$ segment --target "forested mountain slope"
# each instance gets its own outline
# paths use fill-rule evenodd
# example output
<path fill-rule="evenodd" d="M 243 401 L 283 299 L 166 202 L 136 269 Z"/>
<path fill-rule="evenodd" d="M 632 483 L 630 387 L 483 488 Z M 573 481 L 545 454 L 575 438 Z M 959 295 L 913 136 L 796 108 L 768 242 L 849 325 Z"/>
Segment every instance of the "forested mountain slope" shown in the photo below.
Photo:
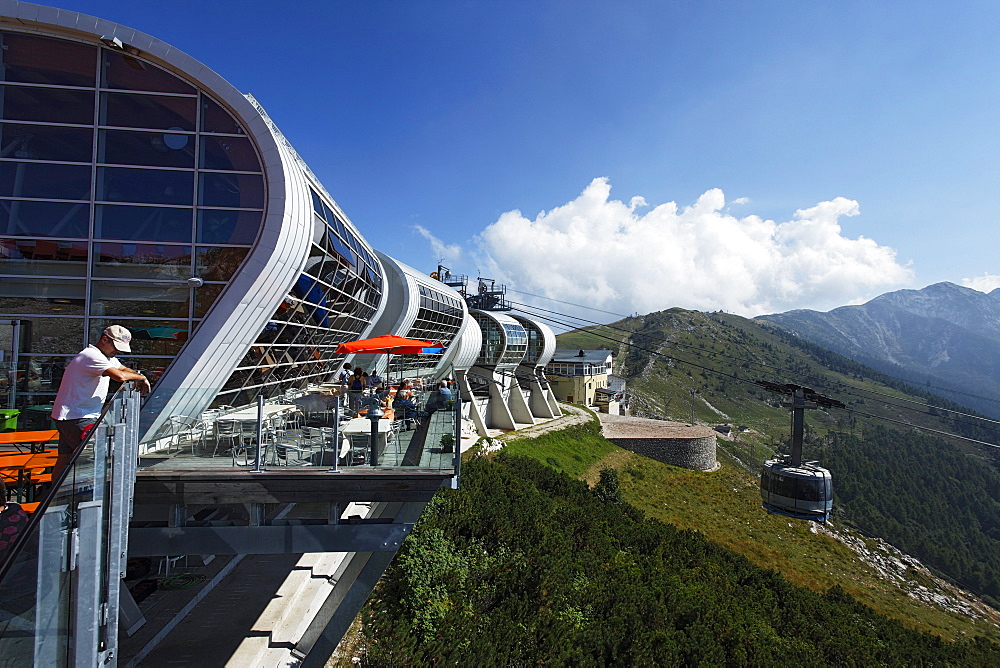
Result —
<path fill-rule="evenodd" d="M 592 347 L 595 340 L 616 351 L 617 372 L 627 377 L 635 414 L 688 421 L 693 412 L 697 421 L 707 424 L 729 423 L 746 427 L 733 442 L 719 441 L 752 472 L 777 451 L 788 452 L 789 412 L 780 406 L 782 397 L 753 384 L 754 380 L 799 384 L 846 403 L 847 410 L 807 410 L 805 458 L 818 460 L 833 472 L 835 500 L 834 522 L 845 522 L 885 539 L 1000 607 L 1000 449 L 914 430 L 909 424 L 1000 445 L 997 424 L 975 419 L 970 410 L 907 385 L 782 330 L 736 316 L 673 309 L 560 336 L 560 347 Z"/>

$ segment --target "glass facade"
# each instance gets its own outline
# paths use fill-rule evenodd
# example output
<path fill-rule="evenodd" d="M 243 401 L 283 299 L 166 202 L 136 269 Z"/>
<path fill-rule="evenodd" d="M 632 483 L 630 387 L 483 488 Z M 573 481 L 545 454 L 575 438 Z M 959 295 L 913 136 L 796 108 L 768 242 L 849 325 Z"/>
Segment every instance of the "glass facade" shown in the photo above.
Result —
<path fill-rule="evenodd" d="M 517 365 L 523 360 L 528 344 L 528 337 L 524 329 L 520 324 L 514 323 L 503 323 L 503 328 L 506 340 L 506 344 L 504 352 L 499 362 L 500 365 Z"/>
<path fill-rule="evenodd" d="M 484 314 L 472 311 L 471 315 L 480 326 L 482 333 L 482 341 L 479 356 L 475 364 L 485 366 L 492 366 L 497 364 L 503 351 L 503 335 L 499 323 Z"/>
<path fill-rule="evenodd" d="M 537 364 L 544 351 L 545 343 L 545 339 L 544 335 L 537 325 L 523 318 L 516 318 L 523 327 L 525 331 L 527 339 L 527 344 L 525 354 L 522 364 L 533 365 Z"/>
<path fill-rule="evenodd" d="M 311 194 L 313 207 L 313 235 L 305 270 L 216 398 L 215 403 L 238 406 L 252 403 L 261 392 L 268 397 L 276 396 L 293 387 L 301 387 L 324 380 L 338 369 L 343 358 L 334 352 L 341 342 L 357 339 L 368 326 L 382 297 L 384 286 L 380 267 L 370 248 L 349 223 L 314 190 Z"/>
<path fill-rule="evenodd" d="M 482 312 L 472 311 L 470 313 L 480 325 L 482 332 L 482 341 L 479 358 L 475 364 L 486 366 L 515 366 L 521 362 L 527 349 L 528 343 L 528 336 L 523 327 L 515 322 L 505 322 L 511 319 L 507 316 L 499 316 L 502 320 L 491 317 Z"/>
<path fill-rule="evenodd" d="M 450 346 L 461 329 L 464 313 L 461 302 L 458 298 L 424 285 L 419 285 L 419 305 L 417 315 L 413 324 L 404 336 L 411 338 L 442 343 L 445 349 Z M 401 356 L 393 363 L 401 365 L 404 371 L 433 369 L 440 360 L 440 355 L 423 355 L 419 356 Z"/>
<path fill-rule="evenodd" d="M 120 323 L 134 332 L 133 352 L 123 363 L 146 372 L 155 382 L 225 288 L 254 243 L 262 223 L 267 191 L 257 150 L 241 123 L 203 90 L 148 61 L 92 43 L 5 31 L 0 36 L 0 319 L 20 320 L 18 351 L 0 350 L 6 360 L 17 352 L 16 401 L 17 407 L 50 403 L 65 363 L 109 324 Z M 187 283 L 194 276 L 205 282 L 197 289 Z"/>

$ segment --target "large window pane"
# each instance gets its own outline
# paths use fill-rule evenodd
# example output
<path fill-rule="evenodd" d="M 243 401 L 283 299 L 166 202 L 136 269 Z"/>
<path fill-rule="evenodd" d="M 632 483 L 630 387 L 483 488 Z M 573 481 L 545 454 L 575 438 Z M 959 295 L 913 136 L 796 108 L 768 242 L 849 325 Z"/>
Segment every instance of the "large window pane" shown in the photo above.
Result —
<path fill-rule="evenodd" d="M 218 137 L 202 136 L 202 142 L 201 163 L 200 167 L 204 169 L 261 172 L 261 166 L 252 144 L 248 138 L 240 137 Z"/>
<path fill-rule="evenodd" d="M 54 160 L 70 162 L 88 162 L 92 161 L 93 130 L 89 128 L 79 128 L 9 123 L 2 123 L 0 127 L 0 156 L 30 160 Z"/>
<path fill-rule="evenodd" d="M 207 173 L 202 173 L 200 185 L 200 204 L 204 206 L 247 208 L 264 208 L 264 191 L 263 180 L 260 175 L 250 175 Z"/>
<path fill-rule="evenodd" d="M 234 134 L 245 134 L 243 127 L 240 124 L 230 113 L 213 100 L 202 94 L 202 132 Z"/>
<path fill-rule="evenodd" d="M 85 285 L 84 281 L 74 281 L 53 279 L 21 278 L 8 277 L 0 281 L 0 313 L 13 314 L 78 315 L 83 313 Z"/>
<path fill-rule="evenodd" d="M 100 338 L 102 330 L 111 325 L 118 324 L 128 328 L 133 336 L 130 347 L 133 355 L 175 355 L 180 349 L 186 339 L 188 331 L 188 321 L 146 319 L 103 318 L 91 319 L 90 335 L 93 342 Z M 130 359 L 136 366 L 126 363 L 126 365 L 139 370 L 150 368 L 147 364 L 162 366 L 162 361 L 143 361 Z"/>
<path fill-rule="evenodd" d="M 201 209 L 198 213 L 198 224 L 196 241 L 201 243 L 222 244 L 252 244 L 256 238 L 261 226 L 262 213 L 245 211 L 209 210 Z"/>
<path fill-rule="evenodd" d="M 0 232 L 11 235 L 66 237 L 87 237 L 89 232 L 89 205 L 82 204 L 9 200 L 0 200 Z"/>
<path fill-rule="evenodd" d="M 0 50 L 0 75 L 4 80 L 28 83 L 93 87 L 96 82 L 97 47 L 59 39 L 5 32 L 0 35 L 2 46 Z"/>
<path fill-rule="evenodd" d="M 154 207 L 101 205 L 97 207 L 95 238 L 147 241 L 191 242 L 191 210 L 180 208 L 162 208 Z"/>
<path fill-rule="evenodd" d="M 98 162 L 119 164 L 190 168 L 194 168 L 194 151 L 195 139 L 193 135 L 157 132 L 138 132 L 115 130 L 102 130 L 99 147 Z"/>
<path fill-rule="evenodd" d="M 0 239 L 0 274 L 72 276 L 86 277 L 86 262 L 88 255 L 87 243 L 28 238 Z"/>
<path fill-rule="evenodd" d="M 104 61 L 104 87 L 117 89 L 189 94 L 195 93 L 195 89 L 188 83 L 152 64 L 125 54 L 104 49 L 103 53 Z"/>
<path fill-rule="evenodd" d="M 197 104 L 195 98 L 187 98 L 121 93 L 102 93 L 102 107 L 101 124 L 111 126 L 163 129 L 167 130 L 194 131 Z"/>
<path fill-rule="evenodd" d="M 207 313 L 210 307 L 215 303 L 225 286 L 217 284 L 206 284 L 194 290 L 194 317 L 199 318 L 204 317 Z"/>
<path fill-rule="evenodd" d="M 0 103 L 2 103 L 2 115 L 4 119 L 42 122 L 92 124 L 94 115 L 94 93 L 89 91 L 40 88 L 8 85 L 0 87 Z"/>
<path fill-rule="evenodd" d="M 29 357 L 21 357 L 19 361 L 17 390 L 20 404 L 21 400 L 26 405 L 35 405 L 39 403 L 51 403 L 51 398 L 44 402 L 31 400 L 24 395 L 49 394 L 55 394 L 58 390 L 65 368 L 71 359 L 66 357 L 33 356 Z M 24 430 L 28 429 L 24 424 L 24 417 L 19 427 Z"/>
<path fill-rule="evenodd" d="M 190 289 L 186 284 L 172 283 L 157 283 L 94 281 L 91 290 L 91 316 L 132 316 L 162 318 L 187 318 Z"/>
<path fill-rule="evenodd" d="M 105 201 L 187 205 L 193 204 L 193 176 L 192 172 L 134 169 L 110 167 L 98 168 L 98 190 L 97 199 Z"/>
<path fill-rule="evenodd" d="M 191 255 L 189 246 L 177 246 L 157 244 L 127 244 L 102 242 L 94 244 L 94 260 L 93 275 L 101 277 L 170 279 L 185 280 L 191 276 Z"/>
<path fill-rule="evenodd" d="M 82 317 L 31 317 L 30 327 L 22 327 L 21 342 L 25 352 L 40 354 L 52 354 L 75 355 L 84 347 L 84 322 Z M 78 309 L 82 312 L 82 302 Z M 67 364 L 69 359 L 64 360 Z"/>
<path fill-rule="evenodd" d="M 198 247 L 196 255 L 197 266 L 196 271 L 198 276 L 207 281 L 229 281 L 236 272 L 249 251 L 245 248 L 223 247 L 219 248 L 211 247 Z"/>
<path fill-rule="evenodd" d="M 89 200 L 91 187 L 91 170 L 90 166 L 16 162 L 0 162 L 0 196 L 56 199 Z"/>

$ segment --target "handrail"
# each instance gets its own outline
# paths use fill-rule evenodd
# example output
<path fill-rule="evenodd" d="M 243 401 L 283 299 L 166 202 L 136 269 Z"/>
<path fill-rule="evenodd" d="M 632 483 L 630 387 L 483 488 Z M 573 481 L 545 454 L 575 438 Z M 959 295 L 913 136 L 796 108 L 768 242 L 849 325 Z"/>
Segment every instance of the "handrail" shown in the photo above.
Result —
<path fill-rule="evenodd" d="M 104 405 L 97 421 L 63 468 L 53 479 L 51 484 L 36 509 L 30 516 L 24 530 L 20 532 L 14 544 L 6 550 L 4 554 L 0 555 L 0 580 L 3 579 L 20 554 L 28 540 L 32 536 L 54 497 L 56 496 L 68 476 L 72 471 L 81 453 L 85 451 L 97 431 L 97 427 L 103 420 L 113 405 L 116 398 L 127 389 L 127 384 L 123 384 Z"/>
<path fill-rule="evenodd" d="M 106 403 L 92 429 L 68 459 L 68 464 L 54 475 L 53 483 L 11 546 L 6 549 L 0 569 L 0 604 L 4 622 L 0 636 L 0 656 L 13 665 L 106 665 L 116 657 L 122 577 L 126 566 L 128 523 L 132 510 L 133 487 L 137 462 L 139 395 L 134 383 L 127 383 Z M 27 631 L 32 641 L 23 641 Z"/>

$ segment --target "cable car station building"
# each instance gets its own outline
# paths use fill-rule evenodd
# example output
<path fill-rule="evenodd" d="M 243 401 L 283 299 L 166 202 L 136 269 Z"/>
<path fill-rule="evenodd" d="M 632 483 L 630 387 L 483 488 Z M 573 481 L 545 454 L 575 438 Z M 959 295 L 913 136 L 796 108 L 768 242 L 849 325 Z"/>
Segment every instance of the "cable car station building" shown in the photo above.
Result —
<path fill-rule="evenodd" d="M 440 437 L 433 429 L 472 437 L 558 416 L 558 406 L 542 371 L 556 350 L 550 328 L 483 299 L 489 291 L 471 295 L 458 283 L 429 277 L 373 248 L 253 97 L 242 94 L 211 69 L 153 37 L 96 17 L 12 0 L 0 0 L 0 364 L 0 405 L 21 430 L 50 428 L 47 415 L 67 362 L 112 323 L 133 331 L 132 352 L 122 360 L 150 377 L 154 387 L 135 418 L 124 418 L 139 445 L 131 530 L 124 526 L 129 556 L 171 560 L 169 555 L 234 555 L 287 552 L 343 553 L 333 588 L 292 644 L 303 665 L 322 665 L 436 488 L 458 485 L 460 453 L 423 459 L 399 446 L 397 460 L 338 461 L 339 437 L 328 452 L 314 450 L 327 431 L 314 428 L 310 444 L 273 441 L 272 464 L 287 464 L 294 450 L 301 466 L 252 470 L 245 433 L 229 458 L 217 439 L 222 423 L 253 410 L 280 412 L 332 380 L 347 361 L 392 377 L 420 379 L 426 388 L 445 378 L 457 388 L 456 416 L 441 411 L 420 438 Z M 102 641 L 89 646 L 82 598 L 72 612 L 52 608 L 60 622 L 45 623 L 45 606 L 61 604 L 38 593 L 34 617 L 13 609 L 0 616 L 0 654 L 58 666 L 92 648 L 102 664 L 117 661 L 116 642 L 145 622 L 125 587 L 115 588 L 118 555 L 105 545 L 96 563 L 112 593 L 94 600 L 110 612 L 95 624 Z M 347 357 L 335 352 L 341 343 L 391 333 L 441 344 L 440 350 L 406 360 L 382 355 Z M 330 511 L 320 525 L 281 525 L 282 513 L 301 501 L 326 503 Z M 76 529 L 53 519 L 31 525 L 48 542 Z M 35 645 L 14 633 L 16 623 L 35 627 Z M 104 485 L 99 465 L 73 474 Z M 0 581 L 0 603 L 15 600 L 9 579 Z M 297 424 L 281 423 L 273 431 L 290 434 Z M 258 419 L 257 443 L 262 443 L 265 425 Z M 38 517 L 56 517 L 42 504 Z M 46 586 L 69 586 L 57 577 Z"/>

